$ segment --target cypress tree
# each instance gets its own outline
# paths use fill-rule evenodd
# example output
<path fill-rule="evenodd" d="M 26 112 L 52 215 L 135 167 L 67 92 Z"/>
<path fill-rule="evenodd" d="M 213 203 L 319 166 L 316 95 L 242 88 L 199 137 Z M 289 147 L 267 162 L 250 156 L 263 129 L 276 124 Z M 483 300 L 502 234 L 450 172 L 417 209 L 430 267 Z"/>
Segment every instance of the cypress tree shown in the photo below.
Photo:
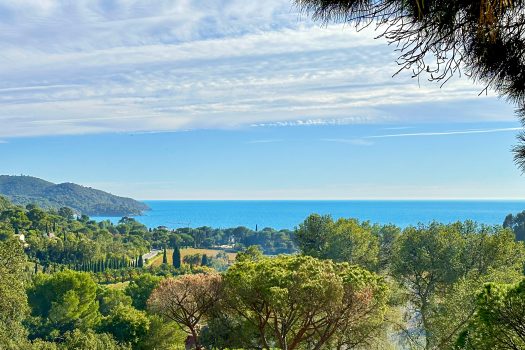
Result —
<path fill-rule="evenodd" d="M 167 253 L 166 248 L 164 248 L 163 255 L 163 262 L 161 263 L 166 264 L 168 263 L 167 257 Z"/>
<path fill-rule="evenodd" d="M 207 266 L 208 264 L 208 258 L 206 254 L 203 254 L 202 257 L 201 262 L 201 266 Z"/>
<path fill-rule="evenodd" d="M 138 267 L 141 268 L 144 266 L 143 258 L 141 254 L 138 259 Z"/>
<path fill-rule="evenodd" d="M 173 252 L 172 258 L 173 262 L 173 266 L 176 268 L 180 268 L 181 266 L 181 257 L 180 250 L 178 246 L 179 245 L 175 245 Z"/>

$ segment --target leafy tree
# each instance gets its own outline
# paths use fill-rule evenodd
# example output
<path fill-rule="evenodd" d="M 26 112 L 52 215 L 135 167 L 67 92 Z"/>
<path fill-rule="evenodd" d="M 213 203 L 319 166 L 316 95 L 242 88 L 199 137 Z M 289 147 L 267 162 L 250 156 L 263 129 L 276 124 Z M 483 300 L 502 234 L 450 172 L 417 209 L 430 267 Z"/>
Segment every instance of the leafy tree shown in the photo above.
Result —
<path fill-rule="evenodd" d="M 521 349 L 525 348 L 525 330 L 523 326 L 525 323 L 525 280 L 515 284 L 510 284 L 487 283 L 478 297 L 475 317 L 470 323 L 468 328 L 459 336 L 457 343 L 457 348 L 466 349 L 493 349 L 497 350 L 510 349 Z"/>
<path fill-rule="evenodd" d="M 401 232 L 400 228 L 392 224 L 379 227 L 374 227 L 374 234 L 378 237 L 379 243 L 379 269 L 384 271 L 390 268 L 392 258 L 393 250 L 394 243 Z"/>
<path fill-rule="evenodd" d="M 0 348 L 11 350 L 22 348 L 25 342 L 26 332 L 21 323 L 28 314 L 27 298 L 25 292 L 27 281 L 24 275 L 24 268 L 26 263 L 26 259 L 21 245 L 19 241 L 13 238 L 5 241 L 0 241 Z"/>
<path fill-rule="evenodd" d="M 357 24 L 376 24 L 378 29 L 382 31 L 382 36 L 395 45 L 400 55 L 398 63 L 402 69 L 411 69 L 414 76 L 428 75 L 430 80 L 446 81 L 464 69 L 473 80 L 483 82 L 510 100 L 518 104 L 520 118 L 525 118 L 525 31 L 525 1 L 478 0 L 474 1 L 426 0 L 383 0 L 375 1 L 353 0 L 294 0 L 297 5 L 308 12 L 313 13 L 313 17 L 326 22 L 337 21 Z M 525 157 L 524 134 L 520 138 L 522 143 L 516 150 L 516 159 L 522 168 L 525 166 Z M 429 64 L 428 59 L 433 56 L 435 60 L 433 64 Z"/>
<path fill-rule="evenodd" d="M 130 281 L 129 285 L 125 289 L 125 294 L 132 298 L 132 304 L 136 309 L 141 310 L 146 310 L 146 304 L 152 292 L 158 285 L 162 278 L 152 275 L 148 273 L 145 273 L 140 275 L 134 279 Z"/>
<path fill-rule="evenodd" d="M 456 341 L 469 327 L 476 317 L 480 288 L 486 283 L 515 283 L 521 281 L 523 277 L 522 273 L 514 270 L 504 268 L 492 271 L 486 274 L 479 275 L 474 272 L 470 273 L 466 277 L 461 277 L 458 281 L 434 298 L 432 304 L 431 333 L 431 342 L 435 345 L 434 349 L 456 349 Z"/>
<path fill-rule="evenodd" d="M 58 215 L 59 215 L 65 219 L 70 221 L 74 219 L 75 212 L 70 208 L 68 207 L 60 207 L 58 211 Z"/>
<path fill-rule="evenodd" d="M 304 254 L 325 259 L 332 259 L 339 262 L 348 262 L 362 266 L 370 270 L 374 270 L 378 268 L 380 247 L 379 242 L 379 237 L 373 233 L 373 227 L 366 222 L 362 223 L 355 219 L 340 219 L 335 223 L 330 216 L 320 216 L 315 214 L 309 216 L 299 227 L 296 233 L 299 247 Z"/>
<path fill-rule="evenodd" d="M 158 350 L 173 350 L 183 348 L 183 345 L 187 337 L 187 333 L 181 329 L 175 322 L 166 322 L 156 315 L 150 315 L 150 325 L 148 333 L 138 344 L 134 346 L 135 349 L 144 350 L 149 350 L 153 349 Z"/>
<path fill-rule="evenodd" d="M 87 273 L 66 270 L 51 275 L 39 274 L 36 276 L 34 284 L 28 291 L 28 297 L 33 316 L 40 318 L 42 326 L 38 335 L 54 337 L 77 328 L 83 330 L 90 329 L 97 325 L 100 320 L 100 313 L 98 309 L 98 303 L 96 300 L 96 291 L 97 287 L 95 283 Z"/>
<path fill-rule="evenodd" d="M 196 254 L 189 254 L 184 256 L 183 261 L 186 264 L 190 265 L 191 267 L 199 265 L 202 261 L 202 255 L 198 253 L 194 253 Z"/>
<path fill-rule="evenodd" d="M 131 348 L 125 345 L 120 345 L 113 339 L 111 335 L 104 333 L 98 334 L 91 330 L 81 331 L 78 328 L 65 334 L 63 343 L 59 345 L 59 350 L 131 350 Z"/>
<path fill-rule="evenodd" d="M 149 330 L 150 322 L 145 312 L 137 310 L 133 307 L 120 304 L 111 310 L 110 314 L 105 318 L 103 320 L 100 327 L 100 331 L 111 334 L 119 343 L 128 343 L 135 345 L 145 337 Z"/>
<path fill-rule="evenodd" d="M 31 222 L 27 216 L 25 211 L 21 208 L 15 207 L 5 209 L 5 210 L 0 213 L 0 220 L 4 220 L 9 222 L 12 226 L 16 234 L 20 233 L 27 230 L 31 226 Z"/>
<path fill-rule="evenodd" d="M 250 246 L 243 251 L 239 252 L 236 256 L 236 261 L 240 261 L 249 260 L 256 261 L 264 257 L 263 252 L 259 246 Z"/>
<path fill-rule="evenodd" d="M 218 309 L 216 312 L 212 313 L 205 327 L 203 327 L 200 338 L 202 343 L 206 349 L 254 349 L 259 347 L 256 341 L 258 337 L 256 330 L 251 325 L 241 318 L 229 315 Z"/>
<path fill-rule="evenodd" d="M 274 258 L 265 258 L 257 261 L 249 260 L 238 261 L 224 275 L 226 304 L 230 313 L 250 324 L 257 333 L 258 346 L 269 350 L 274 342 L 281 349 L 289 350 L 307 347 L 317 349 L 330 345 L 330 348 L 345 348 L 366 342 L 375 336 L 377 331 L 382 327 L 388 289 L 382 278 L 359 267 L 335 263 L 329 260 L 320 260 L 307 256 L 281 256 Z"/>
<path fill-rule="evenodd" d="M 298 229 L 296 232 L 296 237 L 299 248 L 304 254 L 316 257 L 321 257 L 324 253 L 328 244 L 329 235 L 332 230 L 333 222 L 331 216 L 321 216 L 317 214 L 312 214 L 306 218 L 304 222 L 300 224 Z"/>
<path fill-rule="evenodd" d="M 164 279 L 153 292 L 148 302 L 149 310 L 159 315 L 168 320 L 176 322 L 183 327 L 191 336 L 195 343 L 196 349 L 203 349 L 199 339 L 199 332 L 200 326 L 208 314 L 217 304 L 221 296 L 222 287 L 221 276 L 217 274 L 197 274 L 195 275 L 186 275 L 176 278 L 172 278 Z"/>
<path fill-rule="evenodd" d="M 525 211 L 522 212 L 515 215 L 509 214 L 505 219 L 503 223 L 503 227 L 512 229 L 516 236 L 516 239 L 520 241 L 525 241 Z"/>
<path fill-rule="evenodd" d="M 411 308 L 415 309 L 415 316 L 409 324 L 417 325 L 423 333 L 422 342 L 427 349 L 438 347 L 443 348 L 462 328 L 469 320 L 473 313 L 468 307 L 474 298 L 476 289 L 471 287 L 478 285 L 489 275 L 498 269 L 510 277 L 522 271 L 524 261 L 524 249 L 522 243 L 515 242 L 512 232 L 496 227 L 476 226 L 473 222 L 458 223 L 446 225 L 435 222 L 427 226 L 409 227 L 395 240 L 392 259 L 392 274 L 407 290 Z M 462 300 L 450 301 L 462 294 Z M 443 314 L 447 314 L 448 321 L 443 320 Z M 457 314 L 452 313 L 456 304 Z"/>
<path fill-rule="evenodd" d="M 6 198 L 5 197 L 0 195 L 0 211 L 3 211 L 10 208 L 12 205 L 10 201 Z"/>
<path fill-rule="evenodd" d="M 116 289 L 112 288 L 103 288 L 99 287 L 97 294 L 97 299 L 99 303 L 99 310 L 103 316 L 108 316 L 112 310 L 119 306 L 132 306 L 132 298 L 121 290 Z"/>

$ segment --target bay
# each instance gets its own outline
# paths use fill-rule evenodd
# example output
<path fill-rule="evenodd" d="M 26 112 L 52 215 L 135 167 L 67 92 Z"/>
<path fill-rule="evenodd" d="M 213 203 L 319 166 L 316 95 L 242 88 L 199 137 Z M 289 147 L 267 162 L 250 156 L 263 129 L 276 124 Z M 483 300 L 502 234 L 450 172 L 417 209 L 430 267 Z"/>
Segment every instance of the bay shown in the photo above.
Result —
<path fill-rule="evenodd" d="M 170 228 L 210 226 L 216 228 L 223 228 L 245 226 L 251 229 L 269 227 L 277 229 L 293 229 L 311 213 L 328 214 L 335 218 L 356 218 L 362 221 L 385 224 L 391 223 L 403 227 L 436 221 L 447 223 L 458 221 L 473 220 L 483 224 L 502 224 L 506 214 L 525 211 L 525 201 L 482 200 L 255 200 L 251 201 L 243 200 L 150 200 L 144 201 L 152 209 L 135 219 L 151 228 L 165 226 Z M 95 220 L 110 220 L 117 223 L 120 218 L 112 217 L 94 217 Z"/>

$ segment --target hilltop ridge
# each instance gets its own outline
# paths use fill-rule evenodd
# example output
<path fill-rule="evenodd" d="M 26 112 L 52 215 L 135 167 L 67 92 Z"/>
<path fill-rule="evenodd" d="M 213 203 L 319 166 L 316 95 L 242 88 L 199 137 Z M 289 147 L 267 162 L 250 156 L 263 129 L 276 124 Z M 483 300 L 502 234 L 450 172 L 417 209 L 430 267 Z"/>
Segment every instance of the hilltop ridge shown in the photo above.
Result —
<path fill-rule="evenodd" d="M 69 182 L 65 183 L 57 184 L 38 178 L 30 176 L 20 176 L 0 175 L 0 194 L 6 197 L 14 203 L 19 205 L 36 204 L 44 208 L 52 208 L 57 209 L 61 207 L 69 207 L 79 213 L 91 216 L 116 216 L 139 215 L 150 208 L 147 205 L 131 198 L 121 197 L 99 190 Z"/>

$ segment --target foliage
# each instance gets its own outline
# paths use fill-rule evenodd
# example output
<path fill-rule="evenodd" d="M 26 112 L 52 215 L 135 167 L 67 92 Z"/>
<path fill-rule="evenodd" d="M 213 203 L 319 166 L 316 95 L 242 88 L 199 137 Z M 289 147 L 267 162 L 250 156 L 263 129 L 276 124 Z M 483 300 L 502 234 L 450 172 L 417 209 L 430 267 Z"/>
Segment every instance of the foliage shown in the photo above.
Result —
<path fill-rule="evenodd" d="M 382 325 L 388 292 L 388 288 L 382 278 L 361 268 L 344 264 L 337 264 L 329 260 L 320 260 L 306 256 L 281 256 L 274 258 L 265 258 L 255 261 L 247 259 L 236 263 L 224 274 L 226 306 L 232 314 L 250 324 L 258 335 L 257 340 L 259 346 L 268 349 L 274 342 L 279 348 L 290 350 L 309 345 L 313 348 L 319 348 L 333 341 L 337 343 L 337 348 L 366 343 Z"/>
<path fill-rule="evenodd" d="M 168 263 L 167 254 L 166 248 L 164 248 L 163 253 L 162 263 L 165 264 L 167 264 Z"/>
<path fill-rule="evenodd" d="M 520 241 L 525 241 L 525 211 L 523 211 L 515 215 L 511 214 L 507 215 L 503 223 L 503 227 L 512 229 L 516 236 L 516 239 Z"/>
<path fill-rule="evenodd" d="M 187 337 L 187 333 L 180 329 L 180 327 L 174 322 L 166 322 L 156 315 L 150 315 L 150 325 L 148 334 L 144 337 L 142 339 L 134 348 L 141 350 L 176 350 L 185 349 L 184 344 Z"/>
<path fill-rule="evenodd" d="M 159 277 L 147 273 L 139 276 L 132 280 L 126 288 L 124 293 L 132 298 L 132 304 L 136 309 L 141 310 L 146 310 L 147 302 L 152 292 L 158 285 L 162 279 Z"/>
<path fill-rule="evenodd" d="M 22 323 L 28 312 L 27 298 L 25 293 L 26 283 L 27 282 L 24 271 L 26 260 L 20 242 L 15 239 L 10 239 L 5 241 L 0 241 L 0 349 L 14 349 L 21 348 L 25 341 L 26 333 Z"/>
<path fill-rule="evenodd" d="M 256 231 L 241 226 L 241 227 L 222 229 L 216 229 L 209 227 L 187 228 L 180 228 L 171 233 L 167 230 L 164 231 L 163 238 L 159 237 L 163 244 L 167 244 L 172 248 L 176 245 L 180 247 L 186 247 L 190 246 L 204 248 L 220 247 L 222 246 L 231 247 L 236 250 L 240 250 L 251 245 L 258 245 L 263 249 L 266 254 L 292 253 L 296 250 L 294 242 L 294 233 L 289 230 L 277 230 L 270 228 L 266 228 Z"/>
<path fill-rule="evenodd" d="M 181 257 L 180 248 L 176 245 L 175 245 L 173 250 L 172 259 L 173 266 L 176 268 L 180 268 L 181 266 Z"/>
<path fill-rule="evenodd" d="M 104 333 L 99 335 L 91 330 L 83 331 L 76 329 L 66 333 L 64 337 L 64 342 L 58 346 L 58 350 L 130 350 L 129 346 L 119 344 L 109 335 Z"/>
<path fill-rule="evenodd" d="M 460 345 L 466 348 L 503 348 L 494 335 L 496 328 L 481 318 L 483 307 L 478 296 L 485 283 L 492 283 L 494 290 L 511 290 L 522 279 L 525 256 L 524 244 L 514 239 L 522 224 L 519 215 L 507 218 L 504 225 L 509 228 L 482 226 L 470 222 L 447 224 L 434 223 L 401 229 L 393 225 L 376 225 L 351 219 L 332 220 L 329 216 L 310 215 L 295 232 L 279 235 L 279 231 L 267 229 L 255 232 L 245 228 L 218 230 L 209 228 L 169 230 L 165 228 L 149 229 L 132 218 L 125 217 L 116 224 L 105 221 L 97 223 L 86 216 L 75 218 L 67 208 L 45 211 L 32 204 L 22 209 L 0 198 L 0 349 L 22 349 L 61 350 L 66 348 L 153 349 L 175 350 L 184 347 L 185 337 L 190 342 L 196 340 L 198 348 L 283 348 L 386 349 L 392 346 L 392 339 L 409 341 L 409 346 L 431 349 L 454 349 Z M 186 248 L 178 253 L 186 263 L 177 268 L 170 263 L 177 260 L 177 252 L 166 251 L 167 264 L 160 264 L 164 254 L 160 254 L 145 267 L 139 267 L 142 254 L 152 246 L 158 248 L 174 244 L 177 248 L 184 242 L 202 245 L 225 243 L 240 250 L 235 257 L 230 248 L 214 249 Z M 263 252 L 273 251 L 287 239 L 295 239 L 304 255 L 266 257 Z M 279 244 L 273 245 L 264 240 L 265 247 L 243 245 L 258 235 L 277 238 Z M 26 290 L 32 317 L 28 317 L 27 299 L 24 291 L 32 274 L 35 282 Z M 24 234 L 27 245 L 15 238 L 14 233 Z M 511 304 L 519 306 L 520 293 L 516 292 Z M 514 340 L 511 328 L 501 330 Z M 119 282 L 120 289 L 102 283 Z M 92 272 L 86 273 L 70 271 L 68 267 Z M 148 299 L 150 308 L 154 315 L 145 313 Z M 503 300 L 508 300 L 506 292 L 498 292 Z M 501 327 L 511 327 L 500 319 Z M 225 272 L 221 278 L 214 269 Z"/>
<path fill-rule="evenodd" d="M 61 335 L 68 331 L 76 329 L 84 330 L 92 328 L 100 322 L 100 313 L 98 309 L 98 303 L 96 299 L 96 292 L 97 286 L 88 274 L 68 270 L 49 275 L 39 274 L 35 277 L 34 285 L 29 288 L 28 293 L 28 298 L 33 316 L 37 317 L 37 333 L 33 335 L 53 338 Z"/>
<path fill-rule="evenodd" d="M 221 297 L 222 289 L 221 276 L 217 274 L 198 274 L 194 275 L 186 275 L 176 278 L 168 278 L 161 281 L 158 287 L 152 293 L 148 302 L 148 307 L 150 311 L 159 315 L 166 319 L 177 322 L 182 327 L 190 334 L 195 343 L 196 350 L 202 348 L 199 338 L 199 331 L 201 322 L 203 322 L 210 310 L 215 307 Z"/>
<path fill-rule="evenodd" d="M 189 254 L 184 256 L 183 261 L 186 264 L 190 265 L 191 267 L 201 265 L 202 260 L 202 256 L 200 253 L 196 253 L 194 254 Z"/>
<path fill-rule="evenodd" d="M 432 308 L 431 329 L 432 333 L 431 342 L 435 344 L 434 348 L 443 349 L 454 349 L 456 340 L 465 330 L 475 317 L 477 306 L 478 294 L 483 285 L 488 282 L 507 283 L 512 283 L 520 281 L 523 277 L 522 273 L 503 268 L 499 270 L 494 270 L 486 274 L 480 275 L 474 273 L 470 273 L 466 276 L 461 278 L 451 286 L 432 300 Z"/>
<path fill-rule="evenodd" d="M 236 261 L 243 261 L 248 260 L 255 261 L 260 260 L 264 256 L 262 251 L 259 246 L 249 246 L 249 247 L 245 249 L 245 250 L 238 253 L 236 257 Z"/>
<path fill-rule="evenodd" d="M 99 287 L 97 291 L 97 300 L 99 304 L 99 310 L 103 316 L 108 316 L 116 307 L 121 306 L 132 306 L 133 299 L 129 295 L 125 294 L 122 290 L 110 288 Z"/>
<path fill-rule="evenodd" d="M 0 175 L 0 193 L 11 199 L 14 203 L 22 205 L 35 204 L 48 209 L 58 209 L 62 207 L 69 207 L 82 214 L 98 216 L 112 216 L 139 215 L 144 211 L 149 209 L 145 204 L 129 198 L 120 197 L 98 190 L 70 183 L 55 184 L 36 178 L 28 176 L 10 176 Z"/>
<path fill-rule="evenodd" d="M 472 222 L 445 224 L 433 223 L 427 226 L 407 227 L 394 243 L 392 270 L 393 275 L 406 289 L 411 308 L 415 309 L 412 315 L 418 315 L 411 320 L 411 324 L 420 326 L 424 336 L 422 340 L 428 350 L 437 346 L 441 347 L 457 334 L 473 314 L 466 306 L 475 298 L 475 292 L 489 275 L 497 270 L 502 270 L 509 277 L 522 272 L 525 256 L 523 244 L 515 241 L 512 231 L 495 227 L 477 226 Z M 452 303 L 446 305 L 451 299 L 463 293 L 462 301 L 455 301 L 456 305 L 463 303 L 463 308 L 456 308 L 457 314 L 452 313 Z M 443 331 L 447 325 L 441 316 L 448 313 L 448 328 L 452 334 Z"/>
<path fill-rule="evenodd" d="M 457 347 L 463 349 L 492 349 L 496 350 L 511 349 L 521 349 L 525 348 L 525 332 L 523 326 L 525 323 L 525 280 L 518 283 L 512 284 L 486 283 L 478 298 L 475 318 L 470 323 L 468 328 L 458 337 Z"/>
<path fill-rule="evenodd" d="M 380 242 L 379 238 L 374 232 L 375 228 L 371 226 L 368 222 L 360 223 L 355 219 L 340 219 L 334 222 L 330 216 L 320 216 L 315 214 L 309 216 L 299 227 L 296 233 L 299 248 L 306 254 L 312 256 L 324 259 L 332 259 L 339 262 L 348 262 L 352 264 L 357 264 L 371 270 L 376 270 L 379 265 Z"/>
<path fill-rule="evenodd" d="M 106 333 L 112 334 L 116 340 L 122 343 L 130 342 L 133 346 L 138 343 L 146 336 L 149 330 L 150 322 L 145 312 L 134 309 L 133 307 L 120 304 L 111 310 L 110 314 L 102 320 L 99 330 Z"/>
<path fill-rule="evenodd" d="M 214 349 L 232 349 L 257 348 L 258 344 L 255 341 L 258 337 L 256 330 L 247 322 L 241 318 L 229 315 L 219 309 L 215 312 L 212 312 L 208 321 L 205 327 L 203 327 L 200 338 L 205 348 Z"/>

